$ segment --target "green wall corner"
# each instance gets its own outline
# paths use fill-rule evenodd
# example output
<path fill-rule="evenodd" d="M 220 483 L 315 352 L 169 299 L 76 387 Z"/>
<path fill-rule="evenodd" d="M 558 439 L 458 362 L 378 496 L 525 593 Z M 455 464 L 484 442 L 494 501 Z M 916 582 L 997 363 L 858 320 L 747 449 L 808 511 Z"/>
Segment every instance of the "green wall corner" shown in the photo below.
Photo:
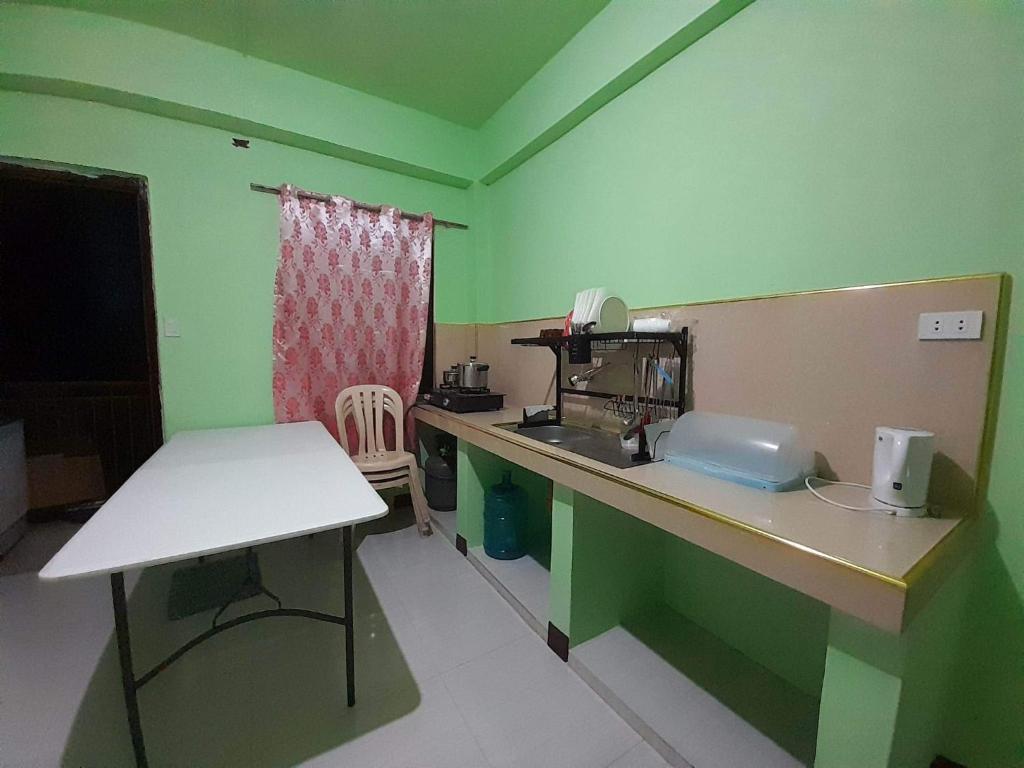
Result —
<path fill-rule="evenodd" d="M 496 463 L 487 461 L 488 454 L 459 438 L 457 445 L 457 508 L 456 531 L 466 542 L 470 548 L 483 545 L 483 519 L 484 497 L 487 486 L 497 481 L 500 470 Z"/>
<path fill-rule="evenodd" d="M 485 500 L 488 489 L 501 482 L 504 473 L 509 471 L 513 483 L 523 488 L 526 494 L 527 514 L 527 554 L 546 568 L 550 568 L 551 552 L 551 484 L 549 480 L 460 439 L 457 450 L 457 491 L 458 495 L 457 530 L 471 548 L 483 545 Z"/>
<path fill-rule="evenodd" d="M 889 766 L 902 685 L 900 677 L 876 666 L 853 653 L 830 644 L 826 662 L 826 673 L 829 683 L 821 698 L 815 768 L 885 768 Z"/>
<path fill-rule="evenodd" d="M 829 610 L 828 606 L 684 540 L 665 534 L 665 575 L 663 588 L 664 600 L 667 605 L 815 699 L 820 696 L 829 628 Z"/>
<path fill-rule="evenodd" d="M 279 244 L 277 202 L 273 196 L 249 191 L 249 184 L 290 182 L 307 189 L 345 194 L 364 201 L 386 201 L 412 211 L 432 210 L 440 217 L 467 222 L 471 219 L 469 192 L 270 142 L 254 142 L 248 151 L 231 147 L 232 134 L 204 126 L 90 102 L 42 95 L 0 91 L 0 157 L 43 159 L 51 163 L 135 174 L 146 178 L 149 194 L 156 306 L 160 328 L 167 317 L 179 320 L 180 338 L 158 337 L 165 437 L 180 430 L 270 423 L 274 420 L 271 389 L 273 286 Z M 473 252 L 475 232 L 438 229 L 435 239 L 435 315 L 438 322 L 464 322 L 473 312 Z"/>

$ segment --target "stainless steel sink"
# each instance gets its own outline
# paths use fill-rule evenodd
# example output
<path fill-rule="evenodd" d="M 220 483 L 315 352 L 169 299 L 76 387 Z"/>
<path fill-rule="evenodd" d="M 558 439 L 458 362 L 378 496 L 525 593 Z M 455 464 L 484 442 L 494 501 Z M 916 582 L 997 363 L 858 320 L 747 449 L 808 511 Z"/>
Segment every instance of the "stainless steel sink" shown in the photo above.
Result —
<path fill-rule="evenodd" d="M 601 430 L 572 425 L 542 425 L 521 427 L 515 423 L 497 425 L 503 428 L 534 440 L 619 468 L 627 468 L 644 464 L 649 461 L 632 461 L 632 452 L 622 449 L 617 435 Z"/>

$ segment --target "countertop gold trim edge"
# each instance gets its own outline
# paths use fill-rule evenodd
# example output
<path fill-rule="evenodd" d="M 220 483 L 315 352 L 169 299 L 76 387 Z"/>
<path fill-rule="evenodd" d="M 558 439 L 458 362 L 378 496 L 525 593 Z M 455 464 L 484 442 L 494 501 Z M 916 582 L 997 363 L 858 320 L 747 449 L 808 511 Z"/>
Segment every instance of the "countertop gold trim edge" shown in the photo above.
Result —
<path fill-rule="evenodd" d="M 684 500 L 623 479 L 595 468 L 529 445 L 509 439 L 495 429 L 488 429 L 469 422 L 456 419 L 437 409 L 426 410 L 422 405 L 416 405 L 423 411 L 456 421 L 460 425 L 568 466 L 584 471 L 628 489 L 686 510 L 690 512 L 801 551 L 882 582 L 905 592 L 908 586 L 908 581 L 858 565 L 842 558 L 772 533 Z M 926 554 L 918 564 L 932 555 L 943 541 L 962 527 L 958 524 L 946 534 L 941 541 Z M 917 569 L 917 564 L 910 572 Z"/>
<path fill-rule="evenodd" d="M 831 293 L 839 293 L 863 290 L 938 283 L 998 278 L 1003 281 L 1008 274 L 1004 272 L 983 273 L 912 279 L 886 283 L 875 283 L 777 292 L 773 293 L 689 301 L 673 304 L 660 304 L 629 308 L 630 313 L 660 310 L 674 310 L 701 306 L 723 304 Z M 564 322 L 564 316 L 551 315 L 491 321 L 476 321 L 441 324 L 448 325 L 501 326 L 540 321 Z"/>

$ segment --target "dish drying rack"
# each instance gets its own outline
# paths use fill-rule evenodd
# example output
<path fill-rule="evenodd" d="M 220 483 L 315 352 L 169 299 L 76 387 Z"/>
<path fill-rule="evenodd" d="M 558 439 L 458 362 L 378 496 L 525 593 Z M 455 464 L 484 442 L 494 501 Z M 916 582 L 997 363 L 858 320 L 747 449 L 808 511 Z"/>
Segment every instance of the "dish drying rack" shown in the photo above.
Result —
<path fill-rule="evenodd" d="M 635 417 L 638 411 L 651 412 L 657 418 L 681 416 L 684 412 L 687 377 L 686 365 L 688 340 L 688 327 L 676 332 L 653 332 L 629 331 L 561 336 L 547 336 L 511 339 L 513 345 L 547 347 L 554 353 L 556 361 L 556 382 L 555 424 L 562 424 L 563 395 L 599 398 L 607 401 L 603 408 L 624 419 Z M 665 359 L 665 354 L 639 355 L 639 345 L 654 345 L 656 351 L 663 342 L 670 345 L 678 364 L 674 367 L 677 371 L 673 385 L 675 397 L 671 399 L 653 397 L 647 394 L 637 395 L 599 391 L 591 389 L 581 390 L 563 384 L 563 352 L 572 347 L 578 352 L 582 341 L 587 351 L 586 359 L 572 362 L 589 362 L 593 352 L 621 351 L 636 344 L 634 359 Z M 634 378 L 641 373 L 634 369 Z"/>
<path fill-rule="evenodd" d="M 624 420 L 634 418 L 638 412 L 644 410 L 634 403 L 631 395 L 618 394 L 610 396 L 602 408 L 615 416 Z M 673 401 L 655 398 L 651 404 L 651 410 L 654 422 L 662 419 L 678 417 L 683 414 L 683 409 L 677 401 Z M 571 394 L 587 395 L 587 391 L 573 390 Z M 595 396 L 604 396 L 604 393 L 594 393 Z"/>

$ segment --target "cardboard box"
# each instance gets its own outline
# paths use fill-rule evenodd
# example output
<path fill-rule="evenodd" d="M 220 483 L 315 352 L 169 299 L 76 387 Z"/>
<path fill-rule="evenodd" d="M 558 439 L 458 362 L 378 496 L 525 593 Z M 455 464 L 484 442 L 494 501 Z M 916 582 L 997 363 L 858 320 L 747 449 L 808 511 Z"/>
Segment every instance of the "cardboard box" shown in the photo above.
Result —
<path fill-rule="evenodd" d="M 60 454 L 51 454 L 28 458 L 29 505 L 32 510 L 104 499 L 106 495 L 102 464 L 98 455 L 78 456 L 67 456 Z"/>

